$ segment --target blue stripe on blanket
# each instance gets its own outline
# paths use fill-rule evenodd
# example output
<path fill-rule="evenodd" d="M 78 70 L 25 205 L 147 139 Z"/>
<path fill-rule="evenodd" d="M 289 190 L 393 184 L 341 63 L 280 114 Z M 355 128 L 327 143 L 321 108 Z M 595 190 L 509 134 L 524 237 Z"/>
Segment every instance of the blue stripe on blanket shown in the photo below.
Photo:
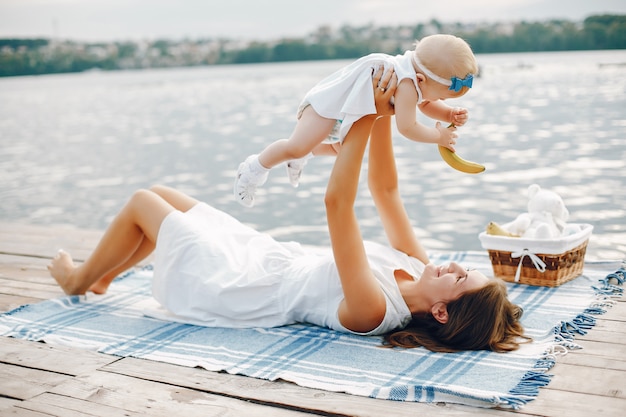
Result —
<path fill-rule="evenodd" d="M 283 379 L 307 387 L 397 401 L 451 402 L 477 406 L 518 408 L 538 396 L 539 388 L 548 384 L 551 376 L 546 373 L 554 364 L 559 351 L 553 346 L 563 346 L 568 349 L 579 348 L 573 337 L 583 334 L 595 324 L 594 315 L 602 314 L 611 303 L 610 298 L 621 294 L 624 270 L 620 262 L 586 262 L 583 276 L 556 288 L 536 287 L 508 284 L 510 299 L 524 308 L 523 324 L 535 340 L 518 351 L 504 354 L 489 352 L 432 353 L 424 349 L 382 349 L 380 337 L 361 337 L 303 324 L 274 328 L 236 329 L 212 328 L 162 321 L 143 315 L 146 305 L 154 302 L 150 294 L 150 268 L 131 272 L 115 280 L 107 295 L 70 296 L 21 307 L 0 316 L 0 335 L 96 350 L 108 354 L 141 358 L 270 380 Z M 487 254 L 476 252 L 456 252 L 432 255 L 432 260 L 438 264 L 455 260 L 491 276 L 491 265 Z"/>

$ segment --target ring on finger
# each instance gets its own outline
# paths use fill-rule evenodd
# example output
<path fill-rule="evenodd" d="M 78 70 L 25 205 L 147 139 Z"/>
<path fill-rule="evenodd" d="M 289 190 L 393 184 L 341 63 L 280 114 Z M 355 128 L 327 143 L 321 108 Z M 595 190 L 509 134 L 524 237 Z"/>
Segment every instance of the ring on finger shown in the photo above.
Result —
<path fill-rule="evenodd" d="M 386 89 L 382 87 L 378 87 L 378 88 L 381 92 L 385 92 L 386 90 Z"/>

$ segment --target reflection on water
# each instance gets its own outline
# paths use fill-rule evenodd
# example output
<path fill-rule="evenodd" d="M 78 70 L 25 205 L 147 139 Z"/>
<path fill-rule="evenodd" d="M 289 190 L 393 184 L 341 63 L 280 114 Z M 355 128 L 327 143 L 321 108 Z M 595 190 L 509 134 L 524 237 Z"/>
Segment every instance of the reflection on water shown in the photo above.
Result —
<path fill-rule="evenodd" d="M 283 167 L 273 170 L 253 209 L 242 208 L 231 199 L 233 174 L 240 161 L 277 138 L 288 136 L 294 124 L 296 108 L 305 91 L 321 78 L 343 65 L 346 61 L 319 62 L 94 73 L 0 79 L 0 215 L 3 220 L 42 224 L 69 223 L 88 228 L 104 228 L 132 190 L 159 182 L 182 189 L 281 239 L 294 239 L 309 244 L 328 244 L 323 197 L 333 160 L 317 157 L 306 166 L 299 189 L 290 187 Z M 626 63 L 626 51 L 479 55 L 482 73 L 470 94 L 450 103 L 470 109 L 470 122 L 461 129 L 457 150 L 462 157 L 484 163 L 488 169 L 477 177 L 459 173 L 445 165 L 434 146 L 410 142 L 394 132 L 396 153 L 403 196 L 417 231 L 429 250 L 482 250 L 477 235 L 489 221 L 507 222 L 526 208 L 526 188 L 533 182 L 562 194 L 571 214 L 570 222 L 589 222 L 595 226 L 588 257 L 607 259 L 623 258 L 626 251 L 626 79 L 620 66 L 600 64 Z M 364 182 L 357 206 L 365 238 L 384 242 L 384 235 Z"/>

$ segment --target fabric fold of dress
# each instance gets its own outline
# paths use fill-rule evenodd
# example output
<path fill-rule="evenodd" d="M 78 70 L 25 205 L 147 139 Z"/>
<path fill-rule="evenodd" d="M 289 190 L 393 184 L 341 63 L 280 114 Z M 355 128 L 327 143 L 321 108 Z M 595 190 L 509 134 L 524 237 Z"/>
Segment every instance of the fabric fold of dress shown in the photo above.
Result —
<path fill-rule="evenodd" d="M 341 143 L 354 123 L 361 118 L 370 114 L 375 114 L 376 110 L 372 85 L 372 74 L 382 66 L 386 69 L 393 67 L 399 83 L 406 78 L 412 80 L 418 94 L 418 104 L 422 101 L 422 96 L 417 80 L 412 57 L 415 51 L 407 51 L 402 55 L 395 56 L 379 53 L 369 54 L 340 69 L 319 82 L 306 94 L 298 109 L 298 119 L 309 104 L 322 117 L 342 121 L 338 137 Z"/>
<path fill-rule="evenodd" d="M 149 309 L 144 314 L 161 319 L 213 327 L 247 328 L 254 327 L 274 327 L 303 322 L 348 332 L 341 324 L 337 316 L 338 307 L 343 298 L 341 283 L 331 250 L 306 248 L 295 242 L 280 242 L 243 224 L 231 216 L 204 203 L 199 203 L 185 213 L 174 211 L 165 218 L 159 231 L 154 258 L 153 296 L 163 308 Z M 372 242 L 366 242 L 365 246 L 372 269 L 386 297 L 387 309 L 383 322 L 369 334 L 381 334 L 406 325 L 411 315 L 401 295 L 394 276 L 394 270 L 403 269 L 417 279 L 423 271 L 423 263 L 394 249 Z"/>

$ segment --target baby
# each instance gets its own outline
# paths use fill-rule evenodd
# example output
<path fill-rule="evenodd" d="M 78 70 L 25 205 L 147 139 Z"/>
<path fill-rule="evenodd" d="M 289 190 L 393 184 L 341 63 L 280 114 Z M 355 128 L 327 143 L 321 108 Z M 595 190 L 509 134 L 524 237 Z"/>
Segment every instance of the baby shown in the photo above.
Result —
<path fill-rule="evenodd" d="M 413 141 L 436 144 L 454 150 L 456 134 L 454 126 L 462 126 L 468 120 L 468 111 L 462 108 L 453 108 L 443 103 L 444 99 L 461 97 L 471 88 L 474 75 L 478 72 L 478 66 L 472 50 L 464 40 L 453 35 L 438 34 L 428 36 L 417 42 L 415 50 L 396 56 L 379 53 L 374 53 L 361 58 L 323 79 L 306 94 L 298 109 L 296 126 L 289 139 L 281 139 L 274 142 L 257 155 L 251 155 L 239 166 L 234 186 L 234 194 L 237 201 L 248 208 L 253 206 L 257 187 L 265 183 L 270 169 L 282 162 L 287 162 L 287 170 L 290 182 L 294 187 L 298 186 L 301 173 L 309 158 L 315 155 L 334 155 L 354 122 L 366 115 L 376 113 L 373 90 L 371 85 L 373 72 L 382 66 L 394 70 L 399 83 L 393 98 L 397 128 L 402 135 Z M 447 128 L 438 121 L 434 127 L 429 127 L 417 122 L 416 106 L 428 117 L 455 125 Z"/>

